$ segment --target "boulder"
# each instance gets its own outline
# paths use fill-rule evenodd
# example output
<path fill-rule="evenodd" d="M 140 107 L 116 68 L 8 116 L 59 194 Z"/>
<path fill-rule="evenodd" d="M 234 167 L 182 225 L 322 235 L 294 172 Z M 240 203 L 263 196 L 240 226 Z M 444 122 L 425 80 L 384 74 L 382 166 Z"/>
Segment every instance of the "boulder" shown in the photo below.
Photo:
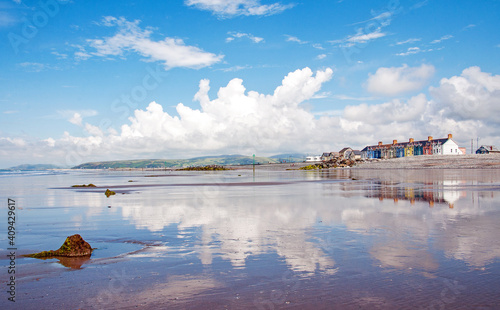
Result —
<path fill-rule="evenodd" d="M 77 257 L 90 256 L 93 250 L 89 243 L 86 242 L 79 234 L 75 234 L 66 238 L 66 239 L 62 246 L 57 250 L 44 251 L 37 253 L 25 255 L 23 256 L 37 258 L 60 257 Z"/>
<path fill-rule="evenodd" d="M 105 191 L 105 195 L 109 198 L 109 196 L 114 195 L 117 193 L 108 189 Z"/>

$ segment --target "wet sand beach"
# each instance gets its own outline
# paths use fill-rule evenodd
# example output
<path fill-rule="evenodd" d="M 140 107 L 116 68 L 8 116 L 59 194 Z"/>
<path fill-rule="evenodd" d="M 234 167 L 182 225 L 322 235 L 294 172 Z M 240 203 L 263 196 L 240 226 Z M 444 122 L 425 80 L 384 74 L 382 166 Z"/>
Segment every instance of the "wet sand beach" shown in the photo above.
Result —
<path fill-rule="evenodd" d="M 7 303 L 6 295 L 0 302 L 2 309 L 349 309 L 494 309 L 499 306 L 500 268 L 500 193 L 500 169 L 363 169 L 287 170 L 301 165 L 257 165 L 255 176 L 252 168 L 213 172 L 147 171 L 62 171 L 33 175 L 0 176 L 1 196 L 16 199 L 19 215 L 17 222 L 16 304 Z M 58 248 L 66 237 L 77 232 L 96 249 L 90 258 L 82 259 L 53 258 L 44 260 L 23 257 L 19 255 Z M 0 265 L 7 267 L 6 236 L 1 236 Z M 71 188 L 73 184 L 96 184 L 95 188 Z M 108 198 L 103 193 L 108 188 L 118 193 Z"/>

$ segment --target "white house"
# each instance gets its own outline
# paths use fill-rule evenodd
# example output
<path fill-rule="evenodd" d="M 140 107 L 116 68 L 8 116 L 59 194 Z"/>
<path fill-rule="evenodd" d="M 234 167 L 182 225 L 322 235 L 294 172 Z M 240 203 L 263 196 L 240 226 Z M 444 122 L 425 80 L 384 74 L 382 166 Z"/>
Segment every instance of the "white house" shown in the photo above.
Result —
<path fill-rule="evenodd" d="M 458 145 L 452 140 L 452 136 L 451 133 L 448 137 L 447 141 L 442 144 L 441 147 L 441 154 L 444 155 L 461 155 L 463 154 Z"/>
<path fill-rule="evenodd" d="M 306 162 L 320 162 L 322 161 L 321 156 L 317 155 L 319 156 L 307 156 L 306 158 Z"/>

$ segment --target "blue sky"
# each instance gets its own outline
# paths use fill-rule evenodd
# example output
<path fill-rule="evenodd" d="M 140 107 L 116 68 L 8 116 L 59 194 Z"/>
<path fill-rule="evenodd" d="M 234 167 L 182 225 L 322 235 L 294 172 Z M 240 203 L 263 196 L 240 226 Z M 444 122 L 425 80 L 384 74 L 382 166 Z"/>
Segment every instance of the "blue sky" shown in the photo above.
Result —
<path fill-rule="evenodd" d="M 383 141 L 444 137 L 452 132 L 455 140 L 470 151 L 470 140 L 480 136 L 480 144 L 500 144 L 500 1 L 496 0 L 475 1 L 399 0 L 381 1 L 343 0 L 286 1 L 260 0 L 181 0 L 159 1 L 16 1 L 0 1 L 0 168 L 23 163 L 51 163 L 66 167 L 88 161 L 142 158 L 184 158 L 202 155 L 231 154 L 249 154 L 270 155 L 288 152 L 320 153 L 326 151 L 336 151 L 345 146 L 357 148 Z"/>

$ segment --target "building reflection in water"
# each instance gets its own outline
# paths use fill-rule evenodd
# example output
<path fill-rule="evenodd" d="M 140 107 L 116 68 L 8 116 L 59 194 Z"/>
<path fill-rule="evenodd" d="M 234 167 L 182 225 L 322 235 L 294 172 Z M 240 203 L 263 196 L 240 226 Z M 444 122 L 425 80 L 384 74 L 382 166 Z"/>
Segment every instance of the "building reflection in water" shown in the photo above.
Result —
<path fill-rule="evenodd" d="M 436 204 L 445 204 L 452 208 L 459 199 L 467 196 L 466 191 L 454 189 L 460 184 L 453 181 L 445 181 L 437 187 L 436 184 L 421 184 L 421 187 L 415 187 L 415 183 L 410 186 L 406 184 L 384 184 L 378 181 L 372 183 L 364 188 L 366 191 L 366 197 L 373 198 L 378 198 L 379 200 L 392 199 L 396 203 L 400 200 L 408 200 L 412 204 L 418 201 L 421 202 L 427 202 L 431 208 Z"/>

